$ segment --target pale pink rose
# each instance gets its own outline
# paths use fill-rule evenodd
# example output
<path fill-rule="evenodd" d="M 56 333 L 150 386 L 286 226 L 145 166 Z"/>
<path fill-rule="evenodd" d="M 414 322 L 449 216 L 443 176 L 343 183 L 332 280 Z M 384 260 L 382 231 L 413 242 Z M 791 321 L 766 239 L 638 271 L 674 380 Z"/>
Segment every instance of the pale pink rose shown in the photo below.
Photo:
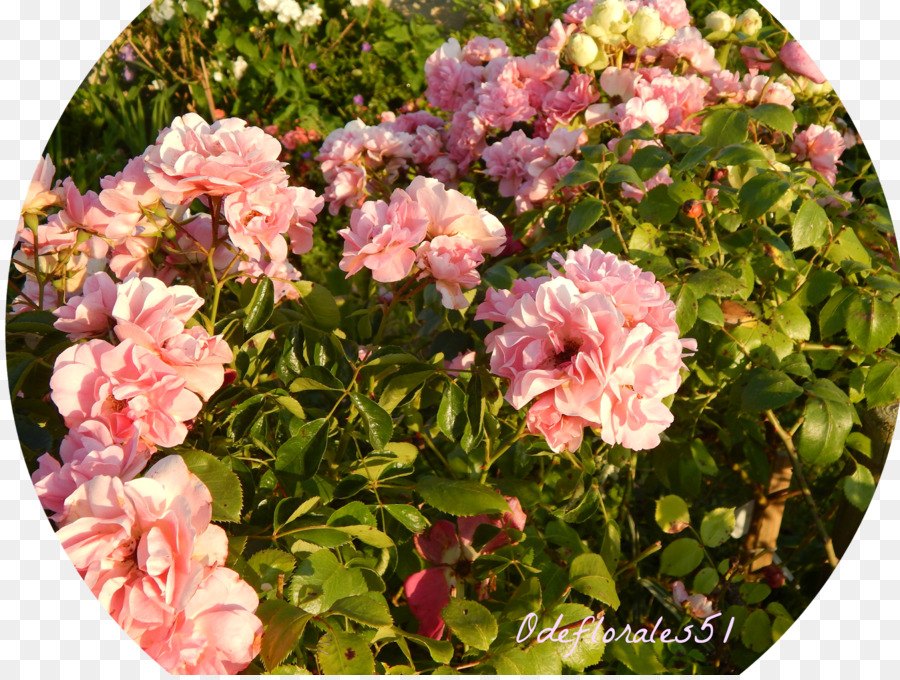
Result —
<path fill-rule="evenodd" d="M 234 360 L 233 352 L 221 335 L 211 337 L 202 326 L 194 326 L 171 338 L 160 349 L 160 356 L 168 364 L 173 367 L 180 377 L 185 380 L 185 388 L 195 393 L 206 402 L 224 383 L 224 365 Z"/>
<path fill-rule="evenodd" d="M 474 100 L 468 100 L 452 117 L 448 132 L 447 147 L 449 158 L 458 165 L 460 173 L 465 173 L 469 167 L 477 158 L 486 145 L 487 128 L 485 122 L 478 114 L 477 105 Z"/>
<path fill-rule="evenodd" d="M 497 58 L 510 56 L 509 49 L 503 40 L 498 38 L 490 39 L 483 36 L 477 36 L 469 41 L 462 49 L 461 55 L 461 59 L 472 66 L 477 66 L 485 63 Z"/>
<path fill-rule="evenodd" d="M 276 305 L 283 299 L 295 300 L 299 298 L 299 293 L 293 283 L 302 279 L 302 274 L 287 260 L 276 261 L 256 260 L 249 260 L 238 263 L 238 271 L 245 275 L 236 279 L 240 284 L 248 280 L 255 283 L 262 278 L 268 278 L 274 284 L 274 295 Z"/>
<path fill-rule="evenodd" d="M 758 75 L 754 69 L 743 78 L 744 97 L 747 103 L 774 103 L 791 108 L 796 97 L 788 87 L 763 75 Z"/>
<path fill-rule="evenodd" d="M 112 248 L 109 259 L 109 268 L 121 281 L 133 275 L 140 277 L 156 276 L 156 271 L 152 256 L 159 244 L 159 237 L 153 237 L 135 236 L 126 238 Z"/>
<path fill-rule="evenodd" d="M 646 101 L 659 100 L 669 112 L 663 125 L 666 132 L 690 132 L 699 133 L 700 129 L 701 119 L 693 114 L 701 112 L 706 106 L 706 98 L 711 86 L 704 80 L 696 75 L 674 76 L 666 70 L 661 73 L 653 73 L 658 69 L 649 69 L 644 72 L 645 77 L 635 83 L 635 96 Z"/>
<path fill-rule="evenodd" d="M 254 613 L 259 603 L 257 593 L 231 569 L 217 567 L 202 583 L 177 617 L 172 628 L 163 635 L 145 635 L 145 651 L 167 671 L 175 675 L 235 675 L 247 667 L 260 650 L 263 630 L 262 622 Z"/>
<path fill-rule="evenodd" d="M 846 147 L 843 138 L 837 130 L 831 125 L 824 127 L 814 124 L 797 134 L 790 149 L 800 161 L 809 160 L 812 168 L 821 174 L 833 187 L 836 181 L 837 167 L 841 163 L 839 159 Z"/>
<path fill-rule="evenodd" d="M 738 103 L 744 101 L 744 89 L 742 85 L 740 75 L 727 70 L 723 70 L 710 76 L 710 89 L 708 96 L 713 102 L 724 99 Z"/>
<path fill-rule="evenodd" d="M 28 277 L 22 287 L 22 293 L 14 299 L 11 306 L 13 314 L 19 314 L 23 312 L 38 309 L 53 311 L 62 304 L 62 295 L 54 286 L 52 281 L 47 282 L 41 287 L 35 279 Z"/>
<path fill-rule="evenodd" d="M 689 62 L 694 70 L 703 75 L 709 76 L 721 70 L 721 66 L 716 59 L 715 48 L 702 37 L 699 30 L 693 27 L 685 26 L 677 31 L 674 37 L 664 44 L 660 49 L 662 53 L 685 59 Z"/>
<path fill-rule="evenodd" d="M 559 56 L 569 38 L 575 32 L 576 28 L 573 24 L 563 24 L 559 19 L 555 19 L 551 25 L 548 35 L 540 40 L 536 47 L 536 51 L 549 51 Z"/>
<path fill-rule="evenodd" d="M 259 259 L 266 253 L 274 260 L 284 260 L 287 256 L 287 244 L 284 237 L 288 230 L 293 213 L 293 197 L 288 187 L 280 187 L 276 185 L 261 185 L 249 192 L 235 192 L 226 197 L 223 206 L 223 212 L 228 224 L 228 234 L 234 245 L 252 258 Z"/>
<path fill-rule="evenodd" d="M 458 111 L 465 102 L 473 98 L 475 85 L 482 79 L 482 67 L 463 61 L 463 52 L 456 38 L 451 38 L 426 59 L 424 68 L 427 84 L 426 97 L 432 106 L 449 111 Z"/>
<path fill-rule="evenodd" d="M 151 210 L 161 201 L 159 191 L 146 174 L 143 157 L 137 157 L 130 160 L 122 171 L 113 176 L 108 176 L 100 180 L 102 190 L 99 195 L 99 201 L 113 216 L 106 227 L 103 235 L 111 239 L 119 239 L 140 234 L 139 226 L 146 228 L 155 229 L 155 225 L 144 217 L 143 209 Z"/>
<path fill-rule="evenodd" d="M 329 204 L 329 214 L 336 215 L 344 205 L 355 207 L 361 206 L 366 196 L 367 173 L 365 169 L 354 163 L 344 163 L 334 170 L 330 180 L 326 177 L 326 181 L 330 181 L 325 190 L 324 198 Z"/>
<path fill-rule="evenodd" d="M 486 255 L 495 255 L 505 246 L 506 240 L 505 230 L 497 218 L 486 211 L 479 208 L 474 200 L 453 189 L 447 189 L 435 179 L 417 176 L 405 191 L 411 199 L 423 209 L 427 218 L 427 235 L 431 238 L 442 235 L 451 236 L 461 235 L 467 238 Z"/>
<path fill-rule="evenodd" d="M 200 263 L 205 270 L 209 250 L 213 248 L 212 221 L 209 215 L 202 213 L 178 228 L 175 246 L 166 258 L 167 266 L 177 271 L 188 263 Z M 217 274 L 220 278 L 225 275 L 236 271 L 239 254 L 230 246 L 227 235 L 228 227 L 226 220 L 219 220 L 216 242 L 213 252 L 212 262 Z M 157 278 L 165 278 L 162 268 L 157 274 Z"/>
<path fill-rule="evenodd" d="M 568 125 L 577 115 L 581 113 L 591 104 L 599 100 L 599 94 L 593 86 L 593 78 L 586 74 L 574 74 L 564 89 L 559 91 L 551 91 L 545 96 L 542 111 L 551 126 L 562 125 Z"/>
<path fill-rule="evenodd" d="M 672 584 L 673 598 L 679 607 L 685 607 L 693 617 L 700 619 L 705 619 L 716 613 L 711 601 L 705 596 L 699 593 L 694 595 L 688 596 L 687 591 L 684 585 L 681 581 L 677 581 Z"/>
<path fill-rule="evenodd" d="M 153 452 L 152 448 L 139 441 L 136 430 L 132 429 L 132 435 L 128 440 L 116 442 L 106 423 L 99 420 L 87 420 L 69 432 L 60 445 L 60 462 L 46 453 L 38 459 L 38 468 L 32 477 L 38 497 L 44 508 L 55 513 L 53 520 L 59 521 L 66 499 L 80 486 L 95 477 L 103 475 L 121 478 L 124 482 L 134 478 L 145 466 Z"/>
<path fill-rule="evenodd" d="M 481 280 L 476 268 L 485 261 L 479 249 L 469 238 L 460 235 L 456 236 L 440 235 L 422 244 L 417 253 L 417 263 L 422 272 L 419 277 L 429 276 L 435 279 L 437 290 L 441 293 L 443 307 L 450 309 L 464 309 L 470 304 L 461 291 L 476 287 Z"/>
<path fill-rule="evenodd" d="M 685 0 L 642 0 L 641 5 L 655 9 L 659 12 L 660 18 L 664 24 L 677 30 L 682 29 L 690 25 L 691 21 L 691 16 L 687 7 Z"/>
<path fill-rule="evenodd" d="M 563 451 L 576 451 L 582 443 L 584 427 L 591 424 L 579 417 L 565 416 L 559 412 L 550 393 L 546 393 L 535 401 L 528 411 L 527 416 L 527 423 L 528 431 L 532 434 L 543 436 L 552 450 L 556 453 Z"/>
<path fill-rule="evenodd" d="M 199 398 L 185 388 L 185 382 L 175 370 L 150 351 L 127 339 L 115 347 L 102 340 L 93 340 L 66 349 L 57 357 L 50 383 L 51 397 L 63 417 L 67 427 L 74 428 L 86 420 L 99 419 L 106 421 L 113 433 L 128 432 L 133 424 L 138 427 L 141 439 L 149 445 L 172 447 L 183 442 L 187 434 L 185 422 L 193 419 L 202 407 Z"/>
<path fill-rule="evenodd" d="M 693 340 L 680 340 L 674 318 L 674 305 L 653 275 L 602 251 L 587 248 L 555 258 L 564 265 L 562 272 L 551 269 L 552 278 L 526 280 L 510 293 L 490 292 L 474 318 L 501 322 L 486 338 L 492 373 L 511 381 L 505 397 L 515 409 L 522 408 L 535 397 L 542 400 L 531 420 L 532 432 L 545 430 L 552 447 L 561 447 L 576 439 L 573 431 L 579 421 L 561 420 L 561 416 L 579 419 L 600 430 L 603 441 L 637 450 L 656 447 L 661 432 L 672 423 L 672 416 L 661 400 L 675 393 L 681 383 L 682 357 L 697 346 Z"/>
<path fill-rule="evenodd" d="M 662 170 L 644 182 L 644 186 L 647 192 L 659 185 L 667 185 L 671 184 L 675 181 L 670 177 L 668 168 L 663 168 Z M 635 185 L 623 182 L 622 185 L 622 196 L 641 202 L 646 193 Z"/>
<path fill-rule="evenodd" d="M 56 169 L 48 153 L 38 163 L 31 181 L 27 190 L 25 199 L 21 210 L 21 214 L 32 213 L 37 214 L 42 213 L 48 208 L 63 205 L 63 196 L 61 191 L 53 190 L 53 180 Z"/>
<path fill-rule="evenodd" d="M 398 189 L 392 194 L 390 204 L 383 201 L 367 202 L 352 212 L 350 227 L 337 232 L 345 241 L 343 257 L 338 266 L 350 276 L 364 267 L 371 269 L 375 280 L 383 283 L 397 281 L 408 275 L 416 259 L 413 249 L 425 239 L 429 222 L 425 210 L 405 192 Z"/>
<path fill-rule="evenodd" d="M 772 63 L 772 59 L 764 54 L 759 48 L 755 47 L 744 46 L 740 49 L 740 53 L 748 69 L 754 69 L 758 71 L 767 71 L 771 69 Z"/>
<path fill-rule="evenodd" d="M 449 375 L 456 377 L 462 372 L 467 371 L 475 364 L 476 354 L 474 351 L 467 351 L 469 352 L 459 353 L 453 360 L 444 362 L 445 371 Z"/>
<path fill-rule="evenodd" d="M 664 101 L 656 98 L 646 101 L 637 96 L 630 99 L 625 103 L 618 105 L 611 110 L 609 116 L 611 120 L 619 125 L 620 131 L 624 134 L 648 122 L 656 133 L 662 132 L 669 117 L 669 110 Z"/>
<path fill-rule="evenodd" d="M 537 108 L 532 104 L 527 79 L 518 69 L 523 63 L 517 58 L 505 58 L 492 61 L 485 68 L 486 80 L 478 89 L 476 114 L 486 127 L 507 131 L 516 123 L 528 121 L 537 114 Z"/>
<path fill-rule="evenodd" d="M 98 272 L 85 279 L 81 295 L 70 298 L 65 305 L 54 310 L 54 315 L 58 318 L 53 327 L 66 333 L 68 338 L 73 341 L 105 334 L 113 325 L 111 314 L 117 298 L 117 285 L 106 272 Z"/>
<path fill-rule="evenodd" d="M 170 127 L 161 131 L 155 144 L 148 147 L 143 156 L 148 177 L 157 187 L 162 198 L 172 204 L 183 204 L 201 196 L 219 197 L 267 183 L 286 184 L 287 178 L 283 170 L 285 163 L 278 161 L 282 148 L 278 140 L 256 127 L 247 127 L 247 122 L 237 118 L 222 119 L 210 125 L 195 113 L 189 113 L 175 119 Z"/>
<path fill-rule="evenodd" d="M 823 84 L 827 79 L 817 65 L 801 45 L 796 41 L 788 41 L 781 49 L 779 53 L 779 57 L 788 70 L 808 78 L 818 84 Z"/>
<path fill-rule="evenodd" d="M 569 6 L 563 16 L 565 22 L 579 26 L 583 24 L 584 20 L 592 14 L 593 7 L 597 0 L 576 0 L 578 1 Z"/>
<path fill-rule="evenodd" d="M 625 101 L 635 96 L 635 83 L 643 77 L 640 74 L 632 69 L 622 68 L 622 69 L 610 66 L 602 71 L 600 78 L 600 85 L 604 92 L 611 97 L 618 97 Z"/>
<path fill-rule="evenodd" d="M 204 301 L 191 287 L 184 285 L 168 286 L 158 279 L 134 277 L 118 285 L 117 299 L 110 315 L 116 320 L 115 332 L 120 340 L 130 339 L 142 347 L 158 352 L 168 340 L 184 332 L 185 324 L 202 306 Z"/>

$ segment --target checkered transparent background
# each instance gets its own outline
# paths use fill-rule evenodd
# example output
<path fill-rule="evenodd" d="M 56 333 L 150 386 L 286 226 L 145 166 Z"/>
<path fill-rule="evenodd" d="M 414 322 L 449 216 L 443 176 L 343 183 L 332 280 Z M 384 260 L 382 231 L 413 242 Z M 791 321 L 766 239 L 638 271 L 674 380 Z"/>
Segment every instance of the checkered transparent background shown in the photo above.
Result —
<path fill-rule="evenodd" d="M 111 678 L 144 679 L 168 677 L 114 623 L 89 592 L 62 551 L 38 503 L 21 456 L 8 397 L 4 365 L 0 395 L 0 678 Z M 0 274 L 5 280 L 19 206 L 44 145 L 71 95 L 105 48 L 149 0 L 3 0 L 0 15 Z M 744 675 L 749 678 L 840 677 L 900 677 L 900 538 L 900 472 L 898 434 L 874 500 L 853 543 L 829 583 L 780 642 Z M 799 39 L 833 83 L 871 152 L 895 216 L 900 214 L 900 7 L 894 0 L 865 0 L 859 4 L 842 0 L 764 0 L 766 5 Z"/>

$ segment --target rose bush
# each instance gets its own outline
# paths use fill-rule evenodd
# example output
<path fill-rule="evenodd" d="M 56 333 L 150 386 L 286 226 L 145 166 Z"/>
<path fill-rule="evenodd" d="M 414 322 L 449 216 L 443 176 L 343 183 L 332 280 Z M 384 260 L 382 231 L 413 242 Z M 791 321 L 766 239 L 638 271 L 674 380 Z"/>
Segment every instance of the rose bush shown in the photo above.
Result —
<path fill-rule="evenodd" d="M 497 2 L 490 21 L 474 6 L 471 26 L 418 54 L 414 71 L 368 71 L 370 109 L 326 97 L 328 84 L 366 54 L 394 60 L 409 41 L 438 34 L 415 21 L 408 30 L 378 2 L 338 9 L 288 0 L 231 3 L 161 0 L 131 30 L 122 63 L 154 74 L 177 116 L 142 89 L 115 102 L 114 53 L 83 91 L 90 104 L 59 128 L 84 127 L 87 110 L 110 112 L 112 130 L 152 108 L 153 131 L 130 127 L 131 158 L 111 152 L 83 165 L 50 146 L 71 176 L 59 181 L 51 155 L 41 161 L 24 203 L 14 251 L 7 331 L 9 382 L 22 446 L 37 492 L 78 572 L 124 630 L 168 671 L 179 673 L 659 673 L 739 673 L 775 642 L 809 603 L 849 544 L 881 472 L 900 397 L 900 279 L 896 241 L 872 163 L 824 76 L 787 32 L 755 7 L 674 0 L 581 0 L 565 7 Z M 328 114 L 311 130 L 294 127 L 308 80 L 327 70 L 313 93 Z M 234 45 L 233 78 L 188 78 L 208 71 Z M 228 101 L 236 115 L 255 97 L 259 107 L 242 117 L 216 114 L 215 101 Z M 160 48 L 176 29 L 186 31 L 176 59 Z M 199 52 L 210 33 L 220 39 L 213 52 Z M 553 633 L 521 637 L 524 623 Z M 676 630 L 677 638 L 654 639 L 658 627 Z"/>

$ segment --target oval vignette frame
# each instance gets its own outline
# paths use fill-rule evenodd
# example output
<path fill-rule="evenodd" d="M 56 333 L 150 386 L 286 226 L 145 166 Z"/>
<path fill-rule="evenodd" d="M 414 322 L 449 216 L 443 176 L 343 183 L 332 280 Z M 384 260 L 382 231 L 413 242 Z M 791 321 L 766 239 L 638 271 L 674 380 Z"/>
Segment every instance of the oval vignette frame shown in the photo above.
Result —
<path fill-rule="evenodd" d="M 8 445 L 4 454 L 4 496 L 19 509 L 8 520 L 18 527 L 6 534 L 18 546 L 2 557 L 7 629 L 4 665 L 21 677 L 34 672 L 69 676 L 163 678 L 169 676 L 137 647 L 107 614 L 76 573 L 45 520 L 24 466 L 8 398 L 0 393 L 0 412 Z M 861 671 L 886 669 L 898 662 L 881 660 L 890 656 L 883 623 L 889 619 L 881 604 L 897 600 L 882 577 L 900 566 L 900 556 L 894 558 L 881 537 L 887 535 L 889 500 L 900 500 L 900 471 L 895 460 L 900 450 L 896 429 L 880 485 L 851 545 L 834 574 L 786 635 L 744 674 L 747 678 L 786 677 L 791 670 L 830 671 L 839 661 Z M 19 139 L 16 158 L 4 158 L 6 175 L 19 178 L 18 184 L 8 182 L 2 196 L 10 210 L 19 205 L 42 149 L 70 97 L 103 50 L 149 4 L 148 0 L 78 0 L 67 8 L 60 0 L 51 3 L 59 20 L 40 17 L 46 6 L 18 0 L 18 12 L 7 23 L 7 55 L 19 87 L 9 87 L 4 98 L 11 115 L 13 99 L 21 102 L 17 118 L 4 120 L 6 139 Z M 825 72 L 856 125 L 875 164 L 894 216 L 900 215 L 900 186 L 891 181 L 895 164 L 900 178 L 900 158 L 888 159 L 886 129 L 878 118 L 861 118 L 862 105 L 875 107 L 881 99 L 860 100 L 860 95 L 884 96 L 900 78 L 859 80 L 860 73 L 882 73 L 878 66 L 900 51 L 900 44 L 880 41 L 900 13 L 888 0 L 879 0 L 876 7 L 849 7 L 836 0 L 825 0 L 815 17 L 803 16 L 804 4 L 777 0 L 763 0 L 763 4 L 790 30 Z M 3 222 L 4 239 L 11 244 L 15 221 L 11 217 Z M 830 46 L 836 58 L 821 60 Z M 31 31 L 33 39 L 23 41 L 18 34 Z"/>

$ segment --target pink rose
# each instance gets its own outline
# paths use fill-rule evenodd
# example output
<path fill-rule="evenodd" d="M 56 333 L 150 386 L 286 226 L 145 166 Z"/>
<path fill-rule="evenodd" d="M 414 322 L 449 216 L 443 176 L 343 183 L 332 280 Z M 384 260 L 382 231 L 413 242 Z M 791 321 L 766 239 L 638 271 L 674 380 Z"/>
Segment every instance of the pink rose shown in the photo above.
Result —
<path fill-rule="evenodd" d="M 800 161 L 809 160 L 812 168 L 824 176 L 827 181 L 833 186 L 836 182 L 837 166 L 842 163 L 838 160 L 845 149 L 845 142 L 839 132 L 831 125 L 824 127 L 813 124 L 796 135 L 790 149 Z"/>
<path fill-rule="evenodd" d="M 450 236 L 440 235 L 427 242 L 423 243 L 417 252 L 417 264 L 424 272 L 419 276 L 430 276 L 435 279 L 437 290 L 441 293 L 443 306 L 448 309 L 464 309 L 470 304 L 461 291 L 476 287 L 481 280 L 476 268 L 485 261 L 479 248 L 466 236 Z"/>
<path fill-rule="evenodd" d="M 425 210 L 405 192 L 398 189 L 392 194 L 390 204 L 383 201 L 367 202 L 352 212 L 350 227 L 337 232 L 345 241 L 343 257 L 338 266 L 350 276 L 364 267 L 371 269 L 375 280 L 383 283 L 397 281 L 408 275 L 416 259 L 413 249 L 425 239 L 429 221 Z"/>
<path fill-rule="evenodd" d="M 58 317 L 53 327 L 66 333 L 68 338 L 73 341 L 104 334 L 113 326 L 111 315 L 117 296 L 117 285 L 106 272 L 98 272 L 84 280 L 82 295 L 72 297 L 65 305 L 54 310 L 54 315 Z"/>
<path fill-rule="evenodd" d="M 51 382 L 51 396 L 69 428 L 73 428 L 90 419 L 100 419 L 107 422 L 114 436 L 130 431 L 132 425 L 137 425 L 141 438 L 149 445 L 171 447 L 182 443 L 187 434 L 185 422 L 193 419 L 202 407 L 199 398 L 185 388 L 185 382 L 175 370 L 150 351 L 128 339 L 115 347 L 102 340 L 93 340 L 69 348 L 57 357 Z"/>
<path fill-rule="evenodd" d="M 100 184 L 103 190 L 99 193 L 99 202 L 113 215 L 105 229 L 103 235 L 111 239 L 119 239 L 140 234 L 139 225 L 155 230 L 155 225 L 144 217 L 143 209 L 152 209 L 160 200 L 160 193 L 146 174 L 143 157 L 137 157 L 130 160 L 121 172 L 101 179 Z"/>
<path fill-rule="evenodd" d="M 237 118 L 222 119 L 210 125 L 195 113 L 189 113 L 175 119 L 170 127 L 161 131 L 155 144 L 148 147 L 143 156 L 147 174 L 164 200 L 174 204 L 183 204 L 201 196 L 219 197 L 239 191 L 247 191 L 261 184 L 286 184 L 287 177 L 283 171 L 284 163 L 278 160 L 282 148 L 278 140 L 256 127 L 247 127 L 247 122 Z"/>
<path fill-rule="evenodd" d="M 406 191 L 411 200 L 423 209 L 427 218 L 427 235 L 431 238 L 442 235 L 451 236 L 459 235 L 467 237 L 485 255 L 494 255 L 502 249 L 506 242 L 505 230 L 497 218 L 486 211 L 479 209 L 474 200 L 453 189 L 447 189 L 437 180 L 417 175 Z"/>
<path fill-rule="evenodd" d="M 826 77 L 802 46 L 796 41 L 788 41 L 781 49 L 779 53 L 779 57 L 787 69 L 795 73 L 808 78 L 817 84 L 821 84 L 826 81 Z"/>

